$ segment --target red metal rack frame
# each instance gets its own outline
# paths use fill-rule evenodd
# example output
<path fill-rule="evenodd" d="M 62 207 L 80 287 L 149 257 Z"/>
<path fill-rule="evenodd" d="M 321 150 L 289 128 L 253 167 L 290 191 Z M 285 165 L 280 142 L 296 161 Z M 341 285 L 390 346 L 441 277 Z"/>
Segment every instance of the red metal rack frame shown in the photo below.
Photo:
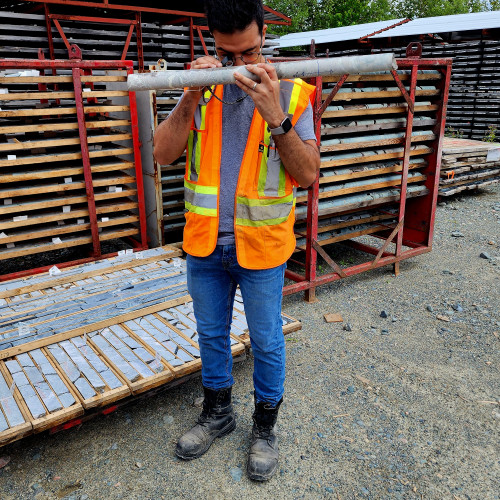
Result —
<path fill-rule="evenodd" d="M 439 182 L 439 174 L 452 63 L 451 58 L 435 59 L 421 59 L 421 44 L 413 43 L 408 46 L 406 58 L 397 60 L 398 68 L 411 70 L 410 93 L 407 92 L 396 71 L 390 72 L 408 104 L 401 179 L 398 221 L 395 227 L 372 235 L 385 241 L 380 249 L 352 240 L 348 240 L 342 243 L 370 255 L 375 255 L 374 259 L 363 263 L 342 269 L 317 242 L 318 231 L 319 171 L 315 182 L 308 190 L 307 213 L 307 226 L 304 276 L 288 269 L 284 275 L 295 283 L 284 286 L 283 295 L 305 291 L 305 301 L 314 302 L 316 287 L 347 277 L 387 265 L 394 265 L 394 274 L 399 275 L 399 261 L 431 251 Z M 438 70 L 443 76 L 439 84 L 442 95 L 434 129 L 435 140 L 432 145 L 434 153 L 429 156 L 429 161 L 425 171 L 427 178 L 425 185 L 430 193 L 423 197 L 406 200 L 407 185 L 416 87 L 418 70 L 432 70 Z M 318 145 L 320 144 L 321 115 L 349 76 L 344 74 L 323 104 L 322 100 L 322 80 L 320 76 L 311 81 L 318 88 L 314 105 L 315 128 Z M 317 277 L 317 263 L 318 253 L 334 271 Z M 394 252 L 386 251 L 394 239 L 396 248 Z M 314 41 L 311 48 L 311 55 L 314 55 Z M 403 251 L 403 246 L 410 248 Z"/>
<path fill-rule="evenodd" d="M 133 61 L 125 60 L 118 60 L 86 61 L 82 60 L 79 46 L 72 44 L 69 51 L 69 60 L 27 59 L 0 59 L 0 71 L 8 69 L 36 69 L 42 72 L 60 69 L 66 69 L 72 71 L 78 127 L 81 146 L 82 160 L 86 190 L 93 246 L 93 251 L 90 257 L 77 260 L 63 264 L 58 264 L 60 268 L 76 265 L 94 260 L 114 256 L 118 253 L 102 255 L 99 237 L 97 218 L 95 207 L 94 192 L 87 137 L 85 114 L 82 93 L 81 76 L 90 74 L 94 70 L 124 70 L 128 75 L 133 73 Z M 132 140 L 133 144 L 140 231 L 140 241 L 132 241 L 136 251 L 147 249 L 147 237 L 145 207 L 139 134 L 138 130 L 136 97 L 135 92 L 129 92 Z M 0 276 L 0 281 L 18 278 L 30 274 L 35 274 L 47 271 L 48 265 L 26 271 L 17 272 Z"/>

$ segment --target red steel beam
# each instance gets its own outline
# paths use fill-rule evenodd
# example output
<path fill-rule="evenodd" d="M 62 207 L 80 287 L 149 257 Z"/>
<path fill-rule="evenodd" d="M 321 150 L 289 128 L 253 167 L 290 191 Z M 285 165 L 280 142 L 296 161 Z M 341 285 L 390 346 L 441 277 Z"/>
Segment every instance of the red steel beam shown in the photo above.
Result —
<path fill-rule="evenodd" d="M 314 281 L 304 281 L 285 286 L 283 289 L 283 295 L 288 295 L 320 286 L 341 279 L 337 273 L 330 273 L 316 278 Z M 414 257 L 431 251 L 430 247 L 419 247 L 421 248 L 404 251 L 397 257 L 393 256 L 385 257 L 380 259 L 374 268 L 377 268 L 396 263 L 406 259 Z M 361 264 L 344 269 L 345 274 L 348 276 L 352 276 L 366 271 L 372 268 L 372 262 L 367 262 L 362 264 Z"/>
<path fill-rule="evenodd" d="M 162 9 L 147 7 L 141 7 L 130 5 L 111 4 L 105 1 L 103 2 L 94 2 L 79 0 L 23 0 L 29 2 L 50 4 L 65 5 L 109 9 L 116 10 L 140 12 L 146 12 L 170 15 L 175 15 L 195 17 L 205 17 L 203 13 L 166 9 Z"/>
<path fill-rule="evenodd" d="M 136 15 L 136 36 L 137 46 L 138 64 L 138 68 L 139 72 L 145 72 L 144 63 L 143 40 L 142 33 L 142 27 L 141 14 L 139 11 Z"/>
<path fill-rule="evenodd" d="M 58 20 L 56 19 L 52 19 L 52 20 L 58 31 L 68 51 L 71 51 L 71 45 L 67 39 L 63 30 Z"/>
<path fill-rule="evenodd" d="M 396 256 L 400 255 L 402 251 L 403 231 L 403 223 L 405 215 L 407 190 L 408 176 L 411 144 L 413 125 L 414 110 L 408 105 L 407 113 L 405 135 L 405 140 L 403 160 L 398 217 L 398 230 L 396 240 Z M 411 68 L 410 91 L 410 99 L 413 104 L 415 102 L 416 88 L 418 72 L 418 59 L 415 59 Z M 398 275 L 399 271 L 399 261 L 395 263 L 395 274 Z"/>
<path fill-rule="evenodd" d="M 95 22 L 115 24 L 134 25 L 136 22 L 136 20 L 125 19 L 115 18 L 97 17 L 74 15 L 51 14 L 48 16 L 52 19 L 74 21 Z"/>
<path fill-rule="evenodd" d="M 91 168 L 87 137 L 85 114 L 82 93 L 81 77 L 80 68 L 76 67 L 72 69 L 76 108 L 81 150 L 85 184 L 92 238 L 93 246 L 93 257 L 100 257 L 101 253 L 100 243 L 97 218 Z"/>
<path fill-rule="evenodd" d="M 123 61 L 126 57 L 130 43 L 131 39 L 135 26 L 135 24 L 131 24 L 129 28 L 128 34 L 126 40 L 121 56 L 121 58 Z"/>

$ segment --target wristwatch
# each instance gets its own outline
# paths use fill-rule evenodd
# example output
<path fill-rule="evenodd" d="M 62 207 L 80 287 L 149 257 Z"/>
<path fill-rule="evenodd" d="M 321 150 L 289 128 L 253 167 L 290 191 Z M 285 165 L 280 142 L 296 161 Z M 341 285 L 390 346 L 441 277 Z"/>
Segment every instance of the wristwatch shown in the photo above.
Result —
<path fill-rule="evenodd" d="M 279 127 L 274 128 L 270 128 L 270 131 L 273 136 L 285 134 L 290 131 L 290 130 L 293 126 L 289 117 L 287 116 L 286 116 L 281 123 Z"/>

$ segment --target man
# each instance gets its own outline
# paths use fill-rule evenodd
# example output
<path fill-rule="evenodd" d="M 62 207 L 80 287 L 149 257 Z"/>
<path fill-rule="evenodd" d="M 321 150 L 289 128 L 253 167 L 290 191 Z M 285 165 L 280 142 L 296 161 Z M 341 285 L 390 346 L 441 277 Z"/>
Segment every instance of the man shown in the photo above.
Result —
<path fill-rule="evenodd" d="M 285 344 L 282 331 L 281 300 L 286 262 L 295 248 L 294 227 L 295 186 L 308 187 L 315 179 L 320 160 L 314 132 L 311 103 L 315 88 L 301 81 L 279 81 L 272 65 L 267 64 L 262 53 L 266 31 L 261 0 L 206 1 L 207 22 L 215 42 L 215 56 L 204 56 L 192 62 L 191 69 L 215 68 L 224 65 L 243 65 L 260 79 L 259 83 L 236 73 L 236 84 L 202 89 L 188 89 L 167 120 L 158 127 L 154 140 L 154 156 L 159 163 L 168 164 L 180 157 L 187 145 L 187 159 L 185 181 L 186 222 L 183 247 L 187 254 L 188 289 L 193 301 L 199 336 L 204 394 L 203 410 L 195 426 L 180 438 L 176 450 L 177 456 L 187 460 L 197 458 L 206 452 L 216 437 L 221 437 L 235 429 L 235 416 L 231 402 L 232 360 L 230 345 L 230 330 L 235 292 L 238 284 L 242 293 L 254 356 L 255 411 L 251 446 L 247 468 L 250 479 L 262 481 L 269 479 L 275 472 L 278 462 L 278 447 L 275 426 L 284 390 L 285 364 Z"/>

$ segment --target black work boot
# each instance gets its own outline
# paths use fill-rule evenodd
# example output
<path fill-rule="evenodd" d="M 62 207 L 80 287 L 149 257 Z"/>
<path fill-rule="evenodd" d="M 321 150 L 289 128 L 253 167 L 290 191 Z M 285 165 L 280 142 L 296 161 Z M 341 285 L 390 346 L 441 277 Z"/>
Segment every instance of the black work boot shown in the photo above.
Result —
<path fill-rule="evenodd" d="M 283 400 L 282 398 L 274 408 L 270 403 L 260 402 L 255 404 L 255 411 L 253 415 L 254 424 L 252 431 L 252 439 L 247 466 L 247 470 L 249 478 L 256 481 L 265 481 L 271 478 L 274 474 L 277 468 L 279 455 L 278 452 L 278 441 L 275 429 L 279 407 Z"/>
<path fill-rule="evenodd" d="M 176 449 L 176 455 L 180 458 L 187 460 L 198 458 L 208 450 L 215 438 L 224 436 L 234 430 L 236 425 L 235 417 L 231 401 L 231 388 L 224 389 L 217 391 L 204 387 L 204 396 L 203 409 L 201 414 L 197 421 L 196 425 L 187 432 L 179 439 Z"/>

